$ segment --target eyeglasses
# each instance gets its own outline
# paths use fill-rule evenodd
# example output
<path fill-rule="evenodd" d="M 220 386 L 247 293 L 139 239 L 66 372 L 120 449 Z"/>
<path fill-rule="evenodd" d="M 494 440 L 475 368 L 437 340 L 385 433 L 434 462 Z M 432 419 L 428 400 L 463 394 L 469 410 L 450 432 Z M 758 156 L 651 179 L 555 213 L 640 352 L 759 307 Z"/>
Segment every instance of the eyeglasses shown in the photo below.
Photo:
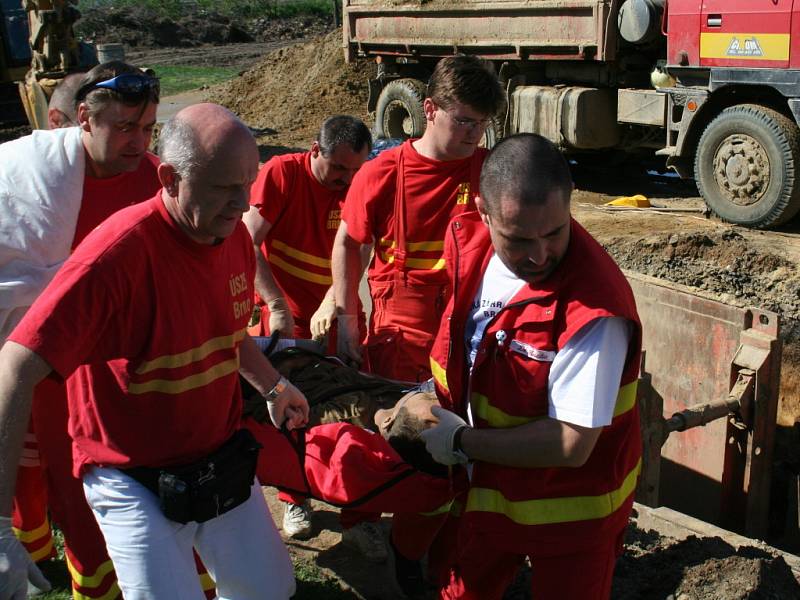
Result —
<path fill-rule="evenodd" d="M 451 120 L 455 123 L 457 127 L 464 129 L 472 130 L 476 127 L 485 128 L 491 123 L 492 119 L 490 118 L 479 119 L 479 120 L 468 118 L 457 117 L 453 115 L 448 111 L 440 107 L 442 111 L 446 113 Z"/>
<path fill-rule="evenodd" d="M 124 73 L 111 79 L 87 84 L 80 88 L 76 96 L 76 100 L 80 101 L 86 97 L 90 92 L 96 89 L 108 89 L 116 92 L 124 96 L 144 96 L 147 94 L 152 94 L 158 97 L 160 90 L 160 84 L 159 80 L 146 74 L 132 73 Z"/>

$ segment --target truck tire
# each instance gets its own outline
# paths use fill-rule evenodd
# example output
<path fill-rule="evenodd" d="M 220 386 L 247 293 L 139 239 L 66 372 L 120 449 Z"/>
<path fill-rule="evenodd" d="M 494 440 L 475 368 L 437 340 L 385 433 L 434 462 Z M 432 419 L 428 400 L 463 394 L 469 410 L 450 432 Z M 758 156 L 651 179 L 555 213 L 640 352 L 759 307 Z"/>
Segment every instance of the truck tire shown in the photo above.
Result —
<path fill-rule="evenodd" d="M 756 228 L 767 228 L 787 222 L 800 210 L 800 130 L 792 120 L 778 112 L 760 105 L 747 104 L 726 108 L 707 126 L 700 139 L 695 158 L 695 179 L 700 192 L 711 210 L 725 221 Z"/>
<path fill-rule="evenodd" d="M 377 137 L 406 139 L 421 137 L 425 130 L 426 122 L 423 106 L 426 90 L 426 85 L 419 80 L 411 78 L 404 78 L 391 81 L 383 89 L 377 101 L 375 121 L 375 132 Z"/>

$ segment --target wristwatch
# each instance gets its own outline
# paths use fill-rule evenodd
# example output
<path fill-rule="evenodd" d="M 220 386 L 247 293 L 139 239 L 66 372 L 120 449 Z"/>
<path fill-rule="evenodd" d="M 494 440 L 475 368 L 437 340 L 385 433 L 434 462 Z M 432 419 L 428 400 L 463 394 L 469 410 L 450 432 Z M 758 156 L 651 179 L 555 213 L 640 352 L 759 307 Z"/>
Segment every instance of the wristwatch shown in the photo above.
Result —
<path fill-rule="evenodd" d="M 272 401 L 276 399 L 281 393 L 285 391 L 288 386 L 289 382 L 284 376 L 280 376 L 278 380 L 271 390 L 266 393 L 265 397 L 267 401 Z"/>

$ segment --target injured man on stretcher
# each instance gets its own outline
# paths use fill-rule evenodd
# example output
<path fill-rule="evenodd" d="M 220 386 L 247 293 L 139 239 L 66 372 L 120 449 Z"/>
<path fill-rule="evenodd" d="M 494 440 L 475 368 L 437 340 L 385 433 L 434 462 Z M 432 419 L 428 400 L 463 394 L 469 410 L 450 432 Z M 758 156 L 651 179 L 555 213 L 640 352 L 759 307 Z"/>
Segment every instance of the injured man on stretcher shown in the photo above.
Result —
<path fill-rule="evenodd" d="M 310 406 L 309 426 L 303 430 L 289 432 L 276 429 L 269 420 L 265 399 L 243 380 L 244 425 L 263 446 L 258 462 L 257 475 L 261 484 L 318 499 L 338 507 L 367 512 L 428 512 L 440 509 L 467 486 L 466 474 L 459 468 L 454 473 L 432 460 L 419 433 L 437 422 L 430 409 L 438 403 L 435 393 L 417 385 L 400 383 L 365 374 L 341 364 L 338 360 L 299 348 L 289 348 L 268 354 L 270 360 L 277 370 L 305 394 Z"/>

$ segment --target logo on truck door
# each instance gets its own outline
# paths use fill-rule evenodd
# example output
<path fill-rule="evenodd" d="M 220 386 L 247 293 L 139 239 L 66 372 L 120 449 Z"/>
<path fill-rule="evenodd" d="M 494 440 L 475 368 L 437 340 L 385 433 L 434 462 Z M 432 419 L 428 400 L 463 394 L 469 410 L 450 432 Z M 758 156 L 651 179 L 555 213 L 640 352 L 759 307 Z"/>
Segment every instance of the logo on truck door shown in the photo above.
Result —
<path fill-rule="evenodd" d="M 757 38 L 744 38 L 742 42 L 738 37 L 733 37 L 726 52 L 726 55 L 734 57 L 763 57 L 763 52 L 760 46 Z"/>
<path fill-rule="evenodd" d="M 702 32 L 700 39 L 700 57 L 708 59 L 735 59 L 785 61 L 789 60 L 789 47 L 790 39 L 788 34 L 744 33 L 718 33 Z"/>

